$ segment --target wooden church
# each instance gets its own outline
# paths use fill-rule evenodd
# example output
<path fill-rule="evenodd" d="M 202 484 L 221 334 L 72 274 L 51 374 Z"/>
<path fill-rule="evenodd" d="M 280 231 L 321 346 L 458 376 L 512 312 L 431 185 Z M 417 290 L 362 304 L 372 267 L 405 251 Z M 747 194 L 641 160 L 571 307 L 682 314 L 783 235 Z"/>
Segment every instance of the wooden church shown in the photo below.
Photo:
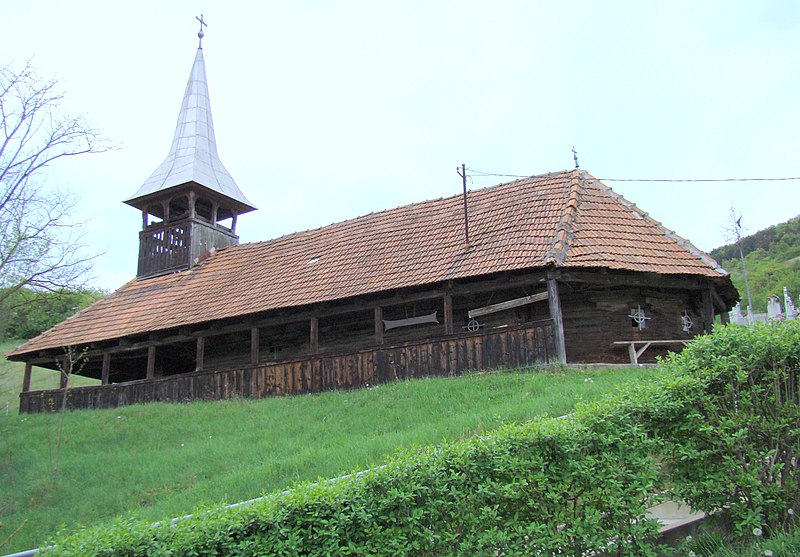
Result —
<path fill-rule="evenodd" d="M 238 245 L 238 216 L 255 210 L 221 162 L 217 153 L 201 43 L 192 66 L 169 156 L 126 203 L 142 213 L 137 277 L 114 293 L 15 349 L 7 358 L 26 363 L 20 412 L 38 412 L 61 408 L 104 408 L 135 403 L 270 396 L 350 388 L 427 375 L 457 375 L 465 370 L 556 363 L 649 361 L 668 350 L 678 350 L 697 334 L 710 330 L 716 314 L 724 318 L 739 297 L 727 274 L 715 261 L 582 170 L 555 172 L 389 210 L 263 242 Z M 31 366 L 62 369 L 101 380 L 98 386 L 30 392 Z"/>

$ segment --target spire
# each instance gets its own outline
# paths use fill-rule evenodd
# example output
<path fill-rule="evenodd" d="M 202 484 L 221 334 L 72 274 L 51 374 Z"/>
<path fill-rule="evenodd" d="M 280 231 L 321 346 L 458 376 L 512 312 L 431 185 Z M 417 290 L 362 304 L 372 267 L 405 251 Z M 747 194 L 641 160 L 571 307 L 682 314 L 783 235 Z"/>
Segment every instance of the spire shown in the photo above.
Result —
<path fill-rule="evenodd" d="M 198 36 L 200 42 L 186 88 L 171 148 L 167 157 L 131 198 L 127 199 L 125 203 L 141 209 L 152 196 L 174 187 L 193 182 L 230 199 L 240 214 L 256 209 L 243 194 L 218 157 L 211 111 L 202 46 L 203 28 L 206 24 L 200 16 L 199 20 L 201 24 Z"/>

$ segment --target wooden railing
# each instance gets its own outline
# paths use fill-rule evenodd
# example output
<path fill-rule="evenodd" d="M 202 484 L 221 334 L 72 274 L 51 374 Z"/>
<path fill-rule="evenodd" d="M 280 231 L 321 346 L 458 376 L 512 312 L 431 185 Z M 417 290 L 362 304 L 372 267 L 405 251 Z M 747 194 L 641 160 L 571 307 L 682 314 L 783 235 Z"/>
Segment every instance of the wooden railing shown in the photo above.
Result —
<path fill-rule="evenodd" d="M 132 404 L 166 401 L 181 402 L 239 398 L 258 398 L 364 387 L 391 381 L 430 376 L 454 376 L 468 370 L 520 367 L 557 362 L 552 321 L 546 320 L 519 326 L 477 333 L 467 333 L 348 353 L 319 355 L 296 360 L 265 364 L 220 371 L 191 373 L 110 385 L 68 388 L 67 409 L 110 408 Z M 20 413 L 48 412 L 60 409 L 65 391 L 57 390 L 23 392 L 20 396 Z"/>

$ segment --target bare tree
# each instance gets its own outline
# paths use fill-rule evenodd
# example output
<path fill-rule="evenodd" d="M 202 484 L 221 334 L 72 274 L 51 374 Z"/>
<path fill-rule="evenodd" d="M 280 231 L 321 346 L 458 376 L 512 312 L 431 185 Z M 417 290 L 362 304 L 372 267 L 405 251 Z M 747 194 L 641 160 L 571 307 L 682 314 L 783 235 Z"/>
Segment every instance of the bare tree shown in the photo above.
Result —
<path fill-rule="evenodd" d="M 752 323 L 753 317 L 753 309 L 750 291 L 745 258 L 741 242 L 742 238 L 742 233 L 745 229 L 742 225 L 742 214 L 736 212 L 735 208 L 731 206 L 728 226 L 724 230 L 726 239 L 736 244 L 738 248 L 741 261 L 747 299 L 747 318 L 749 323 Z"/>
<path fill-rule="evenodd" d="M 0 67 L 0 112 L 2 131 L 0 138 L 0 304 L 21 288 L 56 290 L 83 286 L 94 257 L 83 255 L 81 224 L 71 219 L 76 199 L 72 194 L 54 189 L 46 189 L 37 181 L 51 163 L 63 158 L 104 151 L 108 148 L 96 131 L 87 124 L 82 117 L 71 117 L 61 113 L 60 106 L 63 96 L 56 88 L 56 81 L 41 80 L 28 63 L 21 71 L 15 71 L 8 67 Z"/>

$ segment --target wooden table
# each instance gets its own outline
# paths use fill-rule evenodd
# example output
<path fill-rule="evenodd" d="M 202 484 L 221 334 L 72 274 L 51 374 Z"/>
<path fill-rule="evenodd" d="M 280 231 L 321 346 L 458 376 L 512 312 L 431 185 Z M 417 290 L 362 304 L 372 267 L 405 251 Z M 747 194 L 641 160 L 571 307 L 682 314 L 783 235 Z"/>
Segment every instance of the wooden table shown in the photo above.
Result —
<path fill-rule="evenodd" d="M 681 344 L 685 346 L 692 342 L 692 339 L 673 339 L 669 340 L 646 340 L 624 341 L 616 341 L 612 343 L 612 345 L 619 346 L 627 346 L 632 366 L 633 365 L 638 365 L 638 359 L 651 345 L 668 345 Z M 637 345 L 641 345 L 641 348 L 637 349 Z"/>

